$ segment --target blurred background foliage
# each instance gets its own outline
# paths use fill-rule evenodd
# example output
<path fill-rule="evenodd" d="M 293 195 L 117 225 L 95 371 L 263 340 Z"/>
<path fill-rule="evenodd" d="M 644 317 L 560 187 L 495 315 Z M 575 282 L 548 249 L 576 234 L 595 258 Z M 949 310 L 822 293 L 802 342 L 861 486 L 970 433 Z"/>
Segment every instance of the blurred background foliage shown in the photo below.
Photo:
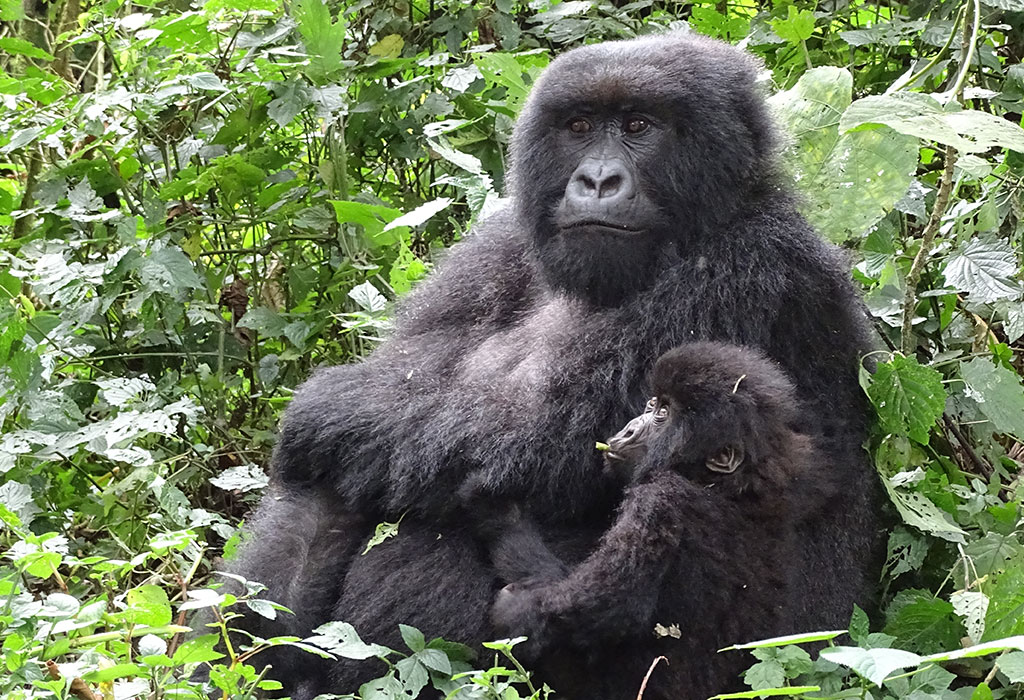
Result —
<path fill-rule="evenodd" d="M 829 697 L 986 698 L 1024 695 L 1024 548 L 1021 541 L 1024 444 L 1024 290 L 1022 270 L 1024 147 L 1024 0 L 623 1 L 275 0 L 0 0 L 0 552 L 0 654 L 4 697 L 159 697 L 197 692 L 186 673 L 219 656 L 206 641 L 181 642 L 186 609 L 234 602 L 200 587 L 214 556 L 237 545 L 237 524 L 260 494 L 277 421 L 293 390 L 317 365 L 350 362 L 369 351 L 387 327 L 392 302 L 425 275 L 441 252 L 501 203 L 511 125 L 535 78 L 554 54 L 578 44 L 683 28 L 741 44 L 765 60 L 764 85 L 788 138 L 784 166 L 803 195 L 803 212 L 826 237 L 844 246 L 880 336 L 877 373 L 862 378 L 879 418 L 869 445 L 894 506 L 880 615 L 870 623 L 858 610 L 844 646 L 831 646 L 815 660 L 795 646 L 760 646 L 746 679 L 753 692 Z M 214 677 L 225 696 L 244 697 L 265 680 L 234 649 Z M 492 669 L 467 680 L 475 697 L 518 697 L 523 674 Z M 413 697 L 424 672 L 362 689 L 362 697 Z M 410 633 L 406 669 L 418 669 L 431 650 Z"/>

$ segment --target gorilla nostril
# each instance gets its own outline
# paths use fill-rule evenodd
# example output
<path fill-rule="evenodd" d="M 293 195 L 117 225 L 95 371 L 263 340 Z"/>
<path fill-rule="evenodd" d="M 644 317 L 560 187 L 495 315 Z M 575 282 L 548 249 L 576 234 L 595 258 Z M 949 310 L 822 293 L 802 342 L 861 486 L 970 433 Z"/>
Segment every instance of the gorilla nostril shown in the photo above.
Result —
<path fill-rule="evenodd" d="M 615 196 L 619 192 L 623 179 L 620 174 L 611 174 L 603 179 L 598 188 L 598 199 Z"/>

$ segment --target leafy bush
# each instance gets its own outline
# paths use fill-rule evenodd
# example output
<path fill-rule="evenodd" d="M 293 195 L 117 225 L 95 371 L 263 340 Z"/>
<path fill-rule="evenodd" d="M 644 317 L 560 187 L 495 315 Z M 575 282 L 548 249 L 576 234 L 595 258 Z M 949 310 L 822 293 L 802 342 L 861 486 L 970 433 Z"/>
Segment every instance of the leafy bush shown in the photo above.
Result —
<path fill-rule="evenodd" d="M 275 424 L 293 389 L 316 364 L 348 362 L 368 351 L 387 327 L 390 303 L 426 274 L 433 256 L 499 203 L 511 124 L 533 81 L 553 54 L 576 44 L 683 26 L 744 45 L 765 60 L 774 109 L 790 134 L 785 167 L 804 195 L 803 212 L 828 238 L 845 246 L 881 339 L 876 370 L 862 381 L 879 417 L 868 446 L 896 511 L 882 581 L 883 607 L 874 632 L 858 610 L 843 646 L 829 640 L 821 651 L 773 642 L 754 646 L 749 696 L 913 698 L 1021 697 L 1024 680 L 1024 551 L 1021 540 L 1024 440 L 1022 239 L 1024 158 L 1024 3 L 1018 0 L 865 3 L 723 3 L 398 0 L 383 2 L 208 0 L 204 3 L 0 3 L 0 394 L 0 639 L 0 692 L 10 698 L 187 697 L 200 691 L 192 671 L 211 664 L 210 681 L 227 698 L 274 687 L 247 662 L 269 644 L 298 644 L 320 653 L 383 656 L 391 672 L 358 692 L 362 698 L 409 697 L 431 682 L 463 697 L 543 697 L 503 643 L 488 670 L 471 671 L 463 649 L 404 629 L 408 655 L 361 642 L 348 627 L 328 624 L 313 640 L 258 640 L 223 655 L 212 647 L 231 625 L 232 606 L 247 605 L 264 615 L 288 614 L 250 599 L 201 588 L 215 553 L 235 549 L 237 523 L 261 491 Z M 215 611 L 209 634 L 184 641 L 185 612 L 202 606 Z"/>

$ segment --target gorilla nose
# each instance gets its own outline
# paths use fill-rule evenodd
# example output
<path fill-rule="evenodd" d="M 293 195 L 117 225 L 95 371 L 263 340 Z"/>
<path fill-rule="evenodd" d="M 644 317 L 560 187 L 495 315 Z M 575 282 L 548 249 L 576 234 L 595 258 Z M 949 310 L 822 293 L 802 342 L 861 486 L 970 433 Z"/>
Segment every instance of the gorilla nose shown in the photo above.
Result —
<path fill-rule="evenodd" d="M 625 164 L 617 160 L 589 159 L 581 163 L 572 176 L 568 188 L 567 194 L 572 203 L 581 206 L 599 204 L 603 206 L 610 206 L 633 197 L 635 193 L 633 181 Z"/>

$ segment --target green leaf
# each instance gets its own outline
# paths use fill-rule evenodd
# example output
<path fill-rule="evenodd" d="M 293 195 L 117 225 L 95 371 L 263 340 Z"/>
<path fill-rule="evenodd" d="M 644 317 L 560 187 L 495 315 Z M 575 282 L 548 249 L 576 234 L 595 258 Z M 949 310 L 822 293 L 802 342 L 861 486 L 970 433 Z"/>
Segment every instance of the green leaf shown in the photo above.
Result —
<path fill-rule="evenodd" d="M 982 358 L 975 358 L 959 366 L 961 375 L 968 388 L 966 395 L 975 401 L 981 411 L 991 422 L 995 432 L 1024 438 L 1024 390 L 1016 373 Z"/>
<path fill-rule="evenodd" d="M 926 496 L 916 491 L 900 488 L 893 485 L 890 479 L 883 479 L 883 485 L 904 522 L 922 531 L 952 542 L 963 543 L 966 538 L 966 532 L 955 523 L 950 515 L 938 507 Z"/>
<path fill-rule="evenodd" d="M 396 218 L 386 224 L 383 228 L 384 232 L 400 227 L 408 227 L 413 228 L 422 224 L 434 216 L 448 207 L 454 201 L 450 198 L 439 198 L 427 202 L 417 207 L 411 211 Z"/>
<path fill-rule="evenodd" d="M 301 78 L 297 78 L 281 84 L 275 90 L 276 97 L 267 106 L 268 116 L 280 126 L 285 127 L 299 114 L 311 105 L 313 101 L 313 94 L 311 90 Z"/>
<path fill-rule="evenodd" d="M 180 249 L 175 247 L 165 247 L 152 252 L 137 263 L 138 274 L 143 284 L 149 292 L 158 292 L 182 298 L 188 289 L 199 289 L 203 287 L 203 282 L 196 273 L 192 263 Z"/>
<path fill-rule="evenodd" d="M 1000 117 L 976 110 L 944 111 L 940 103 L 929 95 L 907 92 L 896 92 L 886 95 L 868 96 L 853 103 L 842 116 L 839 128 L 844 132 L 874 128 L 880 125 L 887 126 L 903 134 L 951 146 L 964 153 L 983 152 L 995 147 L 1024 152 L 1024 129 Z"/>
<path fill-rule="evenodd" d="M 125 618 L 137 624 L 141 624 L 154 627 L 170 624 L 172 617 L 172 613 L 166 592 L 157 585 L 144 585 L 128 591 L 127 596 L 128 609 L 125 613 Z"/>
<path fill-rule="evenodd" d="M 309 643 L 314 644 L 338 656 L 356 660 L 361 660 L 376 657 L 384 658 L 394 651 L 381 645 L 364 643 L 352 625 L 344 622 L 331 622 L 316 628 L 317 635 L 303 640 Z"/>
<path fill-rule="evenodd" d="M 341 72 L 345 65 L 342 56 L 345 38 L 346 23 L 340 15 L 337 21 L 332 21 L 330 11 L 324 0 L 300 0 L 293 7 L 293 15 L 297 22 L 297 26 L 307 53 L 310 57 L 310 64 L 308 68 L 308 74 L 315 84 L 323 84 Z"/>
<path fill-rule="evenodd" d="M 948 648 L 959 643 L 963 628 L 955 617 L 952 604 L 933 595 L 926 591 L 912 589 L 899 592 L 887 610 L 885 632 L 897 638 L 901 646 L 922 653 L 929 653 Z"/>
<path fill-rule="evenodd" d="M 173 656 L 173 665 L 178 666 L 188 663 L 195 663 L 212 661 L 222 659 L 225 655 L 215 649 L 220 640 L 219 634 L 208 634 L 186 640 L 178 647 Z"/>
<path fill-rule="evenodd" d="M 976 687 L 971 696 L 971 700 L 993 700 L 993 695 L 991 690 L 987 683 L 983 682 Z"/>
<path fill-rule="evenodd" d="M 1001 670 L 1007 677 L 1010 683 L 1024 683 L 1024 652 L 1017 651 L 1004 654 L 998 658 L 996 662 Z"/>
<path fill-rule="evenodd" d="M 381 544 L 385 541 L 398 535 L 400 523 L 400 518 L 398 522 L 382 522 L 377 524 L 374 534 L 368 541 L 364 549 L 361 554 L 365 555 L 373 548 Z"/>
<path fill-rule="evenodd" d="M 857 647 L 837 646 L 824 649 L 820 652 L 821 658 L 853 670 L 859 675 L 867 679 L 876 685 L 882 686 L 885 679 L 895 671 L 900 669 L 918 666 L 923 659 L 918 655 L 910 652 L 897 649 L 886 648 L 864 649 Z"/>
<path fill-rule="evenodd" d="M 982 639 L 985 629 L 985 620 L 990 598 L 980 591 L 958 591 L 951 594 L 950 599 L 955 613 L 963 619 L 964 625 L 971 640 L 976 642 Z"/>
<path fill-rule="evenodd" d="M 976 658 L 1011 649 L 1024 650 L 1024 636 L 1019 635 L 971 646 L 947 652 L 942 652 L 922 657 L 922 662 L 932 663 L 967 658 Z"/>
<path fill-rule="evenodd" d="M 909 437 L 921 444 L 928 444 L 929 432 L 943 412 L 945 404 L 945 392 L 943 388 L 941 374 L 932 368 L 920 365 L 915 358 L 896 355 L 891 362 L 879 364 L 868 391 L 869 396 L 877 412 L 883 429 L 890 434 Z"/>
<path fill-rule="evenodd" d="M 767 660 L 755 664 L 744 673 L 744 681 L 752 688 L 756 690 L 779 687 L 783 685 L 786 679 L 785 673 L 781 664 L 774 660 Z"/>
<path fill-rule="evenodd" d="M 400 56 L 404 46 L 404 40 L 401 35 L 395 34 L 390 34 L 382 38 L 371 47 L 368 52 L 371 55 L 383 58 L 396 58 Z"/>
<path fill-rule="evenodd" d="M 1004 299 L 1014 299 L 1020 297 L 1024 291 L 1014 278 L 1018 270 L 1016 255 L 1013 249 L 1006 240 L 993 238 L 974 238 L 958 248 L 950 257 L 943 273 L 947 284 L 959 291 L 968 293 L 972 302 L 986 303 Z"/>
<path fill-rule="evenodd" d="M 917 140 L 888 129 L 841 134 L 838 125 L 840 116 L 851 103 L 853 79 L 848 70 L 832 67 L 822 67 L 806 72 L 792 89 L 777 94 L 769 100 L 779 119 L 793 137 L 793 143 L 785 152 L 785 161 L 803 196 L 802 212 L 826 237 L 835 242 L 863 236 L 891 210 L 907 190 L 917 165 L 918 151 Z"/>
<path fill-rule="evenodd" d="M 846 629 L 780 636 L 747 643 L 738 644 L 726 647 L 719 651 L 738 650 L 777 647 L 795 644 L 802 644 L 821 641 L 828 641 L 847 633 Z"/>
<path fill-rule="evenodd" d="M 10 54 L 22 55 L 27 57 L 50 61 L 56 60 L 54 56 L 24 39 L 9 36 L 0 39 L 0 50 Z"/>
<path fill-rule="evenodd" d="M 815 22 L 814 13 L 806 9 L 797 11 L 795 5 L 788 5 L 786 19 L 776 19 L 771 21 L 772 28 L 779 37 L 788 42 L 795 43 L 809 39 L 813 33 Z"/>
<path fill-rule="evenodd" d="M 789 686 L 791 687 L 776 688 L 746 691 L 734 693 L 722 694 L 712 696 L 709 700 L 736 700 L 752 698 L 790 696 L 802 695 L 813 692 L 817 692 L 821 690 L 820 686 Z"/>
<path fill-rule="evenodd" d="M 865 611 L 855 604 L 851 619 L 849 630 L 850 636 L 856 644 L 862 645 L 870 632 L 869 620 Z"/>
<path fill-rule="evenodd" d="M 424 635 L 416 628 L 408 625 L 400 624 L 399 629 L 404 642 L 409 649 L 414 652 L 418 652 L 424 649 L 426 645 L 426 641 Z"/>

